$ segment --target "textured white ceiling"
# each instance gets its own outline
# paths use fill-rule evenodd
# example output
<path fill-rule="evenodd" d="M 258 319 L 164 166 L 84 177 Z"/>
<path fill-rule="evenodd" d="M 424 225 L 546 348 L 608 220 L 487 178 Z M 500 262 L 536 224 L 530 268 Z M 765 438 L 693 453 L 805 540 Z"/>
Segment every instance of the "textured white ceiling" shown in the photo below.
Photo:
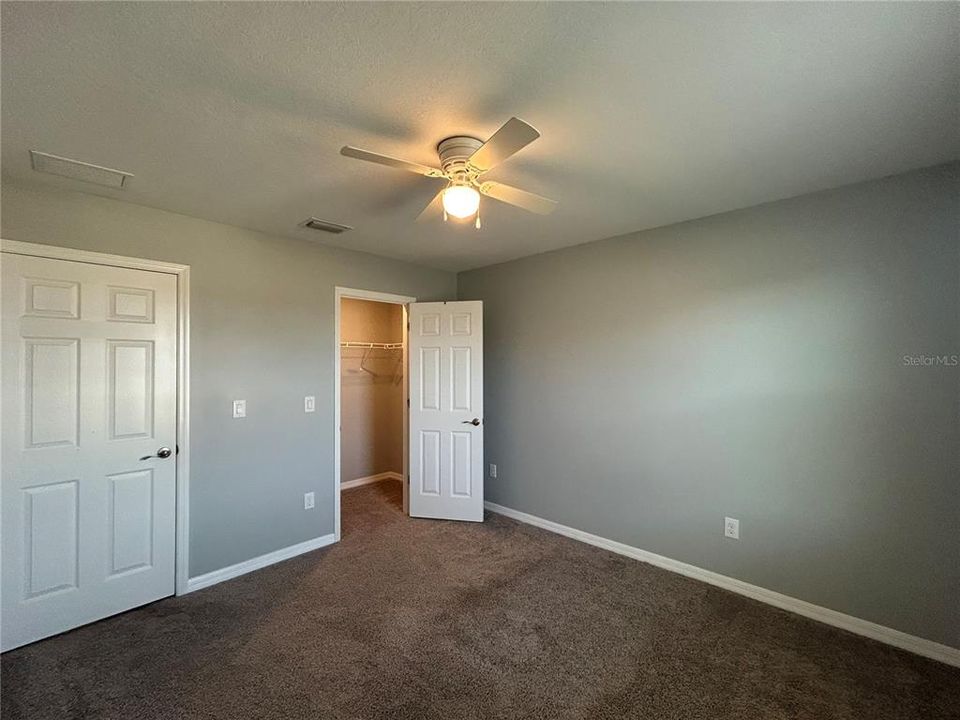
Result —
<path fill-rule="evenodd" d="M 431 3 L 2 3 L 2 158 L 4 175 L 81 190 L 208 219 L 458 270 L 933 164 L 958 157 L 959 11 L 957 4 Z M 450 223 L 415 224 L 413 220 L 437 190 L 437 181 L 340 157 L 337 150 L 347 143 L 434 165 L 436 142 L 454 133 L 486 137 L 513 114 L 533 123 L 544 136 L 488 176 L 560 200 L 558 212 L 544 219 L 486 199 L 482 231 Z M 29 148 L 134 172 L 136 176 L 125 190 L 111 190 L 35 173 L 29 167 Z M 310 215 L 355 226 L 352 232 L 332 237 L 296 227 Z"/>

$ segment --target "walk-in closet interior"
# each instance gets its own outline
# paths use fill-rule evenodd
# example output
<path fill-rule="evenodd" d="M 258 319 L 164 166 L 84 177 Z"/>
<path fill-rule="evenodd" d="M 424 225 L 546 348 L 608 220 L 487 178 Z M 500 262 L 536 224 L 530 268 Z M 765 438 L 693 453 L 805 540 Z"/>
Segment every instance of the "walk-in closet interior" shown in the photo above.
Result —
<path fill-rule="evenodd" d="M 341 301 L 340 353 L 341 357 L 341 489 L 347 489 L 382 481 L 398 481 L 402 478 L 403 464 L 404 354 L 403 305 L 346 298 Z"/>

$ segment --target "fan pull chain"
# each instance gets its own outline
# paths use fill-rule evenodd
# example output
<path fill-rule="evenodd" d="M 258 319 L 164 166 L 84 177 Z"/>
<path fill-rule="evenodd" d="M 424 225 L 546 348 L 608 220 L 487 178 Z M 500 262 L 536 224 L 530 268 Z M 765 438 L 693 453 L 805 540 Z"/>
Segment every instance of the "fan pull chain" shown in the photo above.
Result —
<path fill-rule="evenodd" d="M 448 216 L 445 208 L 443 211 L 443 221 L 446 222 L 447 222 L 448 218 Z"/>
<path fill-rule="evenodd" d="M 475 226 L 476 229 L 481 229 L 481 220 L 479 210 L 478 210 L 476 215 Z"/>

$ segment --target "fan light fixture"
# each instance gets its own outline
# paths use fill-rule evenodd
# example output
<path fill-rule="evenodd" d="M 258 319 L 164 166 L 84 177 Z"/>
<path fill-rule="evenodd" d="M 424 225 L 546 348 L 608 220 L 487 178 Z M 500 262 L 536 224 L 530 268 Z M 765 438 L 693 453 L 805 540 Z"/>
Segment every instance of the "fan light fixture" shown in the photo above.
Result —
<path fill-rule="evenodd" d="M 549 215 L 557 205 L 555 201 L 499 182 L 482 180 L 481 176 L 493 169 L 538 138 L 541 133 L 520 118 L 512 117 L 485 142 L 473 137 L 460 135 L 445 138 L 436 146 L 441 167 L 433 167 L 347 145 L 341 148 L 341 154 L 347 157 L 400 169 L 430 178 L 446 181 L 446 186 L 437 193 L 432 201 L 418 216 L 417 221 L 426 221 L 442 213 L 445 221 L 449 215 L 462 221 L 475 215 L 475 226 L 478 230 L 481 226 L 479 207 L 481 195 L 542 215 Z"/>
<path fill-rule="evenodd" d="M 472 187 L 461 185 L 453 185 L 444 190 L 442 201 L 445 212 L 449 215 L 459 219 L 465 219 L 475 214 L 479 210 L 480 196 L 478 191 Z"/>

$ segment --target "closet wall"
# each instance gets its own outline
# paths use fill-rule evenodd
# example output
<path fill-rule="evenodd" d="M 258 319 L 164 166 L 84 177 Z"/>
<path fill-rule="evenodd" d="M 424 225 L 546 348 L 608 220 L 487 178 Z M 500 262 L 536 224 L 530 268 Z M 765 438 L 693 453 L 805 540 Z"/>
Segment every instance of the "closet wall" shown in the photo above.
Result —
<path fill-rule="evenodd" d="M 341 482 L 388 472 L 402 473 L 402 405 L 403 401 L 402 364 L 402 349 L 372 349 L 341 347 Z M 402 326 L 402 305 L 347 299 L 343 299 L 341 309 L 341 342 L 401 343 L 403 339 Z"/>

